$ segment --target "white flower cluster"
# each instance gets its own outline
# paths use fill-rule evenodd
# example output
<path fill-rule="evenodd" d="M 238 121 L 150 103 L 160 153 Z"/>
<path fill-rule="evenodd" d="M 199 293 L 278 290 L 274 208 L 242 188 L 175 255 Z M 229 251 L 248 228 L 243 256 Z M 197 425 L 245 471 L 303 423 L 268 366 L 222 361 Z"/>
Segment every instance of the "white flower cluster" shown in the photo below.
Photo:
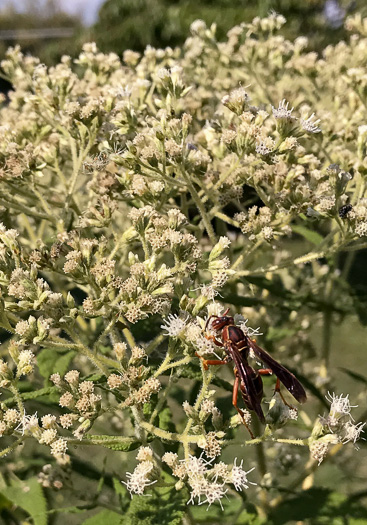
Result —
<path fill-rule="evenodd" d="M 351 442 L 355 443 L 360 438 L 360 434 L 364 432 L 363 427 L 367 424 L 360 422 L 354 425 L 354 419 L 351 414 L 351 409 L 356 407 L 359 405 L 351 405 L 348 393 L 345 397 L 343 394 L 338 395 L 328 392 L 326 399 L 331 403 L 330 412 L 326 417 L 320 417 L 321 424 L 325 427 L 327 427 L 330 432 L 338 436 L 338 440 L 344 444 Z"/>
<path fill-rule="evenodd" d="M 142 495 L 144 492 L 146 487 L 153 485 L 158 480 L 152 480 L 152 476 L 154 468 L 154 464 L 152 460 L 153 456 L 151 449 L 148 447 L 141 447 L 137 455 L 137 459 L 139 463 L 136 467 L 132 473 L 127 472 L 126 476 L 128 480 L 127 482 L 122 481 L 126 486 L 132 498 L 134 494 L 138 495 Z"/>
<path fill-rule="evenodd" d="M 255 469 L 247 471 L 243 470 L 243 459 L 239 465 L 236 465 L 237 457 L 232 468 L 222 462 L 212 465 L 214 458 L 208 461 L 204 460 L 202 455 L 198 458 L 194 456 L 190 456 L 186 459 L 179 461 L 177 455 L 173 453 L 165 453 L 162 459 L 172 470 L 173 475 L 179 478 L 181 482 L 186 482 L 190 489 L 191 496 L 188 503 L 195 504 L 195 499 L 199 505 L 206 504 L 209 506 L 217 501 L 223 509 L 221 500 L 229 489 L 225 486 L 232 483 L 237 491 L 249 488 L 249 484 L 255 484 L 247 480 L 247 474 Z"/>

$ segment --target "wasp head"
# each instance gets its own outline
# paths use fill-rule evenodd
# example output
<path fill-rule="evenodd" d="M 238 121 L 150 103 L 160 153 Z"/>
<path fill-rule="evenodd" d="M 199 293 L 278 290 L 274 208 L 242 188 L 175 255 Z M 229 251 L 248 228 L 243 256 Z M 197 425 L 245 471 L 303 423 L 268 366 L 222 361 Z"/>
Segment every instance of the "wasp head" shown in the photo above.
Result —
<path fill-rule="evenodd" d="M 233 317 L 229 316 L 219 316 L 221 317 L 217 317 L 212 321 L 211 326 L 213 330 L 218 331 L 222 330 L 225 326 L 233 325 L 234 321 Z"/>

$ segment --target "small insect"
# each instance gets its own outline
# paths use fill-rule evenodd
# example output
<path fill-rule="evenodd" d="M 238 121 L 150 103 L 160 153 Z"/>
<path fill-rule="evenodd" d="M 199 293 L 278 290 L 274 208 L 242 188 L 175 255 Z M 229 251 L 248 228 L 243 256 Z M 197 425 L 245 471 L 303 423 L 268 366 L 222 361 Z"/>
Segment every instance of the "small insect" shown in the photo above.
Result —
<path fill-rule="evenodd" d="M 253 340 L 234 324 L 234 318 L 227 315 L 230 309 L 227 309 L 222 316 L 211 316 L 206 323 L 206 330 L 211 320 L 211 328 L 221 333 L 221 342 L 213 336 L 207 336 L 218 346 L 223 347 L 227 355 L 224 360 L 206 360 L 202 358 L 205 369 L 210 365 L 221 365 L 234 361 L 235 380 L 232 401 L 242 420 L 252 436 L 252 432 L 245 421 L 242 410 L 237 406 L 238 394 L 238 389 L 240 389 L 243 400 L 247 408 L 255 412 L 261 422 L 265 423 L 265 419 L 261 404 L 263 396 L 263 386 L 261 375 L 269 375 L 273 373 L 277 376 L 275 391 L 279 392 L 284 403 L 289 406 L 284 399 L 280 392 L 280 381 L 298 402 L 303 403 L 307 400 L 306 392 L 297 377 L 274 359 Z M 248 364 L 248 357 L 251 349 L 268 368 L 257 370 Z"/>
<path fill-rule="evenodd" d="M 353 209 L 353 206 L 350 204 L 348 204 L 341 207 L 340 206 L 339 213 L 339 217 L 343 219 L 345 219 L 346 218 L 348 213 Z"/>

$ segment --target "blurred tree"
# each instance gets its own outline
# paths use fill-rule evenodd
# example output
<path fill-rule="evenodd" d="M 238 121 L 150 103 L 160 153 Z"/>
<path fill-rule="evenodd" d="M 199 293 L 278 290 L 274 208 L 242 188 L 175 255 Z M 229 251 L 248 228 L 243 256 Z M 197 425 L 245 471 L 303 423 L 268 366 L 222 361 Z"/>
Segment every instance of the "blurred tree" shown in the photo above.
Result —
<path fill-rule="evenodd" d="M 142 51 L 148 43 L 155 47 L 175 46 L 183 43 L 188 34 L 190 24 L 196 19 L 201 18 L 209 25 L 216 22 L 218 38 L 222 38 L 231 27 L 244 21 L 250 21 L 256 16 L 264 16 L 272 9 L 284 15 L 288 21 L 283 35 L 291 39 L 303 34 L 310 38 L 310 48 L 319 49 L 330 43 L 334 43 L 344 38 L 346 34 L 343 27 L 343 20 L 347 13 L 357 8 L 364 10 L 366 0 L 357 0 L 353 2 L 349 0 L 262 0 L 106 0 L 99 12 L 99 19 L 92 30 L 93 38 L 102 51 L 114 51 L 119 53 L 128 48 Z"/>
<path fill-rule="evenodd" d="M 10 2 L 0 10 L 0 31 L 6 32 L 12 31 L 15 35 L 17 31 L 26 30 L 32 30 L 60 28 L 69 28 L 74 30 L 71 37 L 63 38 L 53 38 L 41 36 L 37 38 L 24 38 L 19 32 L 19 38 L 15 39 L 8 37 L 5 32 L 0 40 L 0 57 L 3 57 L 6 49 L 10 46 L 18 44 L 22 47 L 22 51 L 39 57 L 41 61 L 47 64 L 57 63 L 62 55 L 67 54 L 74 56 L 79 52 L 81 46 L 82 34 L 82 25 L 80 19 L 62 11 L 58 0 L 27 0 L 21 4 L 21 10 L 16 6 Z"/>

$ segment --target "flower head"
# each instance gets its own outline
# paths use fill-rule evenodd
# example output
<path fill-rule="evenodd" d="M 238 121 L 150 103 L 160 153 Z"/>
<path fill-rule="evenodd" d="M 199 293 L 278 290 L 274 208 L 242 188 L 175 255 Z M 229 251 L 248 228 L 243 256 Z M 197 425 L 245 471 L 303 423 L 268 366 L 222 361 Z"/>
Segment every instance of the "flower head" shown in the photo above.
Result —
<path fill-rule="evenodd" d="M 128 482 L 121 482 L 126 485 L 127 489 L 130 492 L 131 498 L 134 494 L 141 495 L 144 493 L 145 488 L 154 484 L 157 480 L 152 481 L 149 477 L 153 470 L 154 466 L 151 460 L 147 460 L 139 463 L 132 473 L 126 473 L 126 477 L 128 478 Z"/>
<path fill-rule="evenodd" d="M 321 128 L 318 127 L 318 123 L 320 122 L 320 119 L 313 121 L 315 115 L 314 112 L 311 116 L 306 119 L 302 118 L 300 119 L 301 127 L 306 131 L 312 133 L 317 133 L 321 132 Z"/>
<path fill-rule="evenodd" d="M 37 413 L 30 415 L 24 414 L 19 425 L 14 429 L 21 431 L 22 435 L 30 433 L 31 435 L 40 433 L 40 426 L 39 428 Z"/>
<path fill-rule="evenodd" d="M 231 483 L 236 487 L 234 488 L 238 491 L 249 488 L 249 484 L 257 485 L 252 482 L 248 482 L 247 475 L 255 469 L 253 468 L 248 471 L 242 470 L 243 460 L 241 460 L 240 464 L 236 466 L 237 458 L 235 458 L 233 467 L 230 475 Z"/>
<path fill-rule="evenodd" d="M 345 434 L 343 438 L 343 444 L 350 442 L 356 443 L 356 442 L 360 437 L 360 433 L 364 432 L 363 427 L 367 424 L 360 422 L 355 425 L 349 421 L 344 425 L 344 430 Z"/>
<path fill-rule="evenodd" d="M 161 325 L 161 329 L 166 330 L 166 335 L 173 337 L 178 337 L 183 334 L 185 329 L 188 318 L 184 319 L 180 318 L 177 314 L 169 314 L 165 321 L 165 324 Z"/>
<path fill-rule="evenodd" d="M 272 110 L 273 114 L 276 119 L 285 119 L 289 120 L 294 119 L 296 118 L 292 116 L 292 112 L 294 108 L 288 109 L 289 103 L 284 98 L 279 104 L 278 108 L 273 107 L 272 105 Z"/>
<path fill-rule="evenodd" d="M 338 396 L 334 393 L 330 394 L 330 391 L 326 397 L 326 398 L 331 404 L 330 410 L 330 414 L 338 416 L 342 416 L 347 415 L 353 419 L 350 413 L 352 408 L 356 408 L 358 405 L 351 406 L 348 393 L 344 398 L 342 393 Z"/>

